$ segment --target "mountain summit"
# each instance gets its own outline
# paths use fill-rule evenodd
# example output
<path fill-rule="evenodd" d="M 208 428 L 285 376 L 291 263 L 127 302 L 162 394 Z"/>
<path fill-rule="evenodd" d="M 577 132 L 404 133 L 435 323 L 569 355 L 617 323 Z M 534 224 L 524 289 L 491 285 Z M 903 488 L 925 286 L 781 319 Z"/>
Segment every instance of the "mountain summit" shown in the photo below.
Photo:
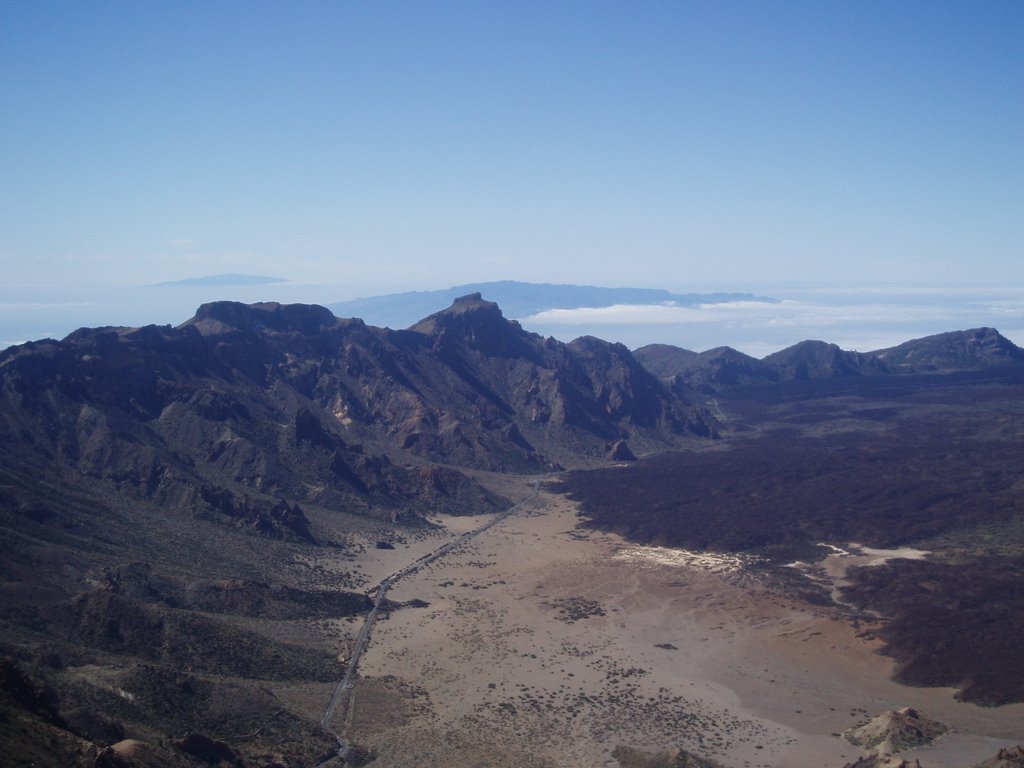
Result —
<path fill-rule="evenodd" d="M 484 300 L 479 292 L 456 298 L 451 306 L 426 318 L 411 326 L 409 330 L 436 338 L 455 339 L 489 355 L 512 357 L 522 356 L 534 357 L 532 347 L 526 341 L 529 337 L 516 322 L 506 320 L 496 303 Z"/>

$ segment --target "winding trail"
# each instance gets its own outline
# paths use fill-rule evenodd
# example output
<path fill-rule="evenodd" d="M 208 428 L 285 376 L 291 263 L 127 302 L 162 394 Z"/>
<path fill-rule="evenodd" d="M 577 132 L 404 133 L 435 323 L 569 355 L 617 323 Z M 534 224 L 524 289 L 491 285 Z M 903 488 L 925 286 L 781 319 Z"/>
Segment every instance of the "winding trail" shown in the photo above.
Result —
<path fill-rule="evenodd" d="M 373 606 L 367 615 L 358 636 L 344 676 L 339 682 L 320 722 L 321 730 L 334 738 L 338 744 L 337 757 L 344 758 L 350 747 L 343 736 L 332 728 L 331 723 L 340 705 L 343 724 L 349 718 L 350 694 L 360 658 L 368 643 L 373 626 L 388 591 L 395 583 L 452 552 L 470 540 L 534 502 L 539 494 L 539 480 L 533 482 L 533 490 L 529 496 L 513 505 L 476 529 L 466 532 L 383 579 L 373 592 Z M 319 768 L 333 761 L 333 757 L 317 766 Z"/>
<path fill-rule="evenodd" d="M 715 413 L 716 418 L 722 421 L 727 421 L 730 419 L 722 411 L 716 398 L 710 398 L 708 402 L 710 403 Z"/>
<path fill-rule="evenodd" d="M 717 398 L 709 398 L 707 401 L 714 413 L 715 418 L 724 423 L 734 421 L 735 417 L 727 415 L 721 408 Z M 762 429 L 760 425 L 744 422 L 736 422 L 739 424 L 756 432 L 761 432 Z"/>

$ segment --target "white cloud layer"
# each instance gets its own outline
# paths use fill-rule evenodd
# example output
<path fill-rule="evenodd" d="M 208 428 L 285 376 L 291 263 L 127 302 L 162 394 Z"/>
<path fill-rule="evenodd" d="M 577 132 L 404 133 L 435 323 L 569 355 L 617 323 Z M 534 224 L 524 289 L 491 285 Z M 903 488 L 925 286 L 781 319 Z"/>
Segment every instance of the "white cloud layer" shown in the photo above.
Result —
<path fill-rule="evenodd" d="M 661 305 L 618 305 L 610 307 L 550 310 L 520 319 L 525 328 L 564 339 L 591 334 L 634 347 L 649 343 L 668 343 L 699 351 L 724 344 L 759 357 L 806 339 L 819 339 L 839 344 L 843 348 L 865 351 L 883 348 L 925 335 L 982 326 L 993 326 L 1018 343 L 1024 343 L 1024 299 L 1000 295 L 930 296 L 923 294 L 893 296 L 888 302 L 872 295 L 872 301 L 858 304 L 856 295 L 846 294 L 840 301 L 836 296 L 776 302 L 745 301 L 693 306 Z"/>
<path fill-rule="evenodd" d="M 967 309 L 958 310 L 945 306 L 889 304 L 832 305 L 802 301 L 787 300 L 776 303 L 749 301 L 697 305 L 692 307 L 669 305 L 618 305 L 600 308 L 552 309 L 523 319 L 523 323 L 536 323 L 550 325 L 673 324 L 687 323 L 746 324 L 756 322 L 777 326 L 820 327 L 863 323 L 880 324 L 903 323 L 909 320 L 924 321 L 945 321 L 960 317 L 969 317 L 977 313 Z M 1006 317 L 1024 317 L 1022 306 L 991 308 Z"/>

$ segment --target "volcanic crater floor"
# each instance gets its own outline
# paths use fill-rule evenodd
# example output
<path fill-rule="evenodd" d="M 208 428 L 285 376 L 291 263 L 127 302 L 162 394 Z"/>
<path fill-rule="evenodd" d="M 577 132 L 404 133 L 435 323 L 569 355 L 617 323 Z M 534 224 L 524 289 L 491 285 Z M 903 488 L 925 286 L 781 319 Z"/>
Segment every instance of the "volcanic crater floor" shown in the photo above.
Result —
<path fill-rule="evenodd" d="M 395 584 L 387 596 L 394 602 L 423 601 L 381 615 L 360 664 L 349 710 L 336 723 L 363 754 L 375 755 L 374 766 L 619 766 L 612 752 L 622 746 L 654 752 L 676 747 L 734 768 L 778 766 L 841 766 L 866 754 L 838 736 L 885 710 L 912 706 L 951 727 L 935 745 L 902 754 L 936 768 L 978 763 L 1021 739 L 1024 705 L 984 708 L 955 701 L 951 689 L 905 687 L 890 680 L 894 662 L 877 653 L 878 640 L 838 610 L 806 605 L 779 591 L 738 559 L 691 556 L 654 547 L 637 547 L 613 535 L 580 527 L 575 503 L 542 491 L 532 506 L 495 525 L 459 549 Z M 429 549 L 428 540 L 390 550 L 367 550 L 362 570 L 370 579 L 387 576 Z M 342 645 L 358 633 L 360 621 L 341 622 Z M 440 520 L 462 530 L 484 518 Z"/>

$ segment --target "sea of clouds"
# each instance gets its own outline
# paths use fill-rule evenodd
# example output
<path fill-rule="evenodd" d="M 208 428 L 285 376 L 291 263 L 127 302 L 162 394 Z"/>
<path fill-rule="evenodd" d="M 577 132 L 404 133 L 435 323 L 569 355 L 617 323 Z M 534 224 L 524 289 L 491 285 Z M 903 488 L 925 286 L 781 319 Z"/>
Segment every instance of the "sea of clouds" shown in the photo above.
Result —
<path fill-rule="evenodd" d="M 834 343 L 847 350 L 870 351 L 893 346 L 910 339 L 944 332 L 986 326 L 995 327 L 1016 343 L 1024 345 L 1024 293 L 1004 288 L 938 289 L 843 289 L 826 287 L 817 289 L 792 289 L 789 297 L 777 302 L 745 301 L 684 307 L 671 305 L 644 306 L 622 305 L 602 308 L 552 309 L 520 320 L 526 329 L 565 340 L 589 334 L 633 348 L 652 343 L 670 344 L 698 351 L 726 345 L 758 358 L 810 338 Z"/>

